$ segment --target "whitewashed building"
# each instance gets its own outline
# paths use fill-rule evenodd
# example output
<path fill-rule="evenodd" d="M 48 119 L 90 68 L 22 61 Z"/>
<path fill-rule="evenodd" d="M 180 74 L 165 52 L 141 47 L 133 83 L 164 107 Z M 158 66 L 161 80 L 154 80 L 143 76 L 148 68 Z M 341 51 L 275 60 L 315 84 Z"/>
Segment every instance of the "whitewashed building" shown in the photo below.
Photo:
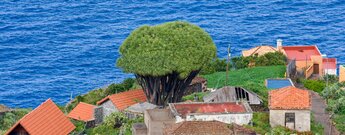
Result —
<path fill-rule="evenodd" d="M 247 103 L 243 102 L 224 102 L 222 103 L 173 103 L 168 105 L 170 109 L 174 115 L 177 123 L 184 121 L 214 121 L 214 120 L 222 122 L 229 124 L 236 123 L 234 124 L 242 125 L 249 124 L 252 119 L 253 115 L 253 113 L 250 107 Z"/>

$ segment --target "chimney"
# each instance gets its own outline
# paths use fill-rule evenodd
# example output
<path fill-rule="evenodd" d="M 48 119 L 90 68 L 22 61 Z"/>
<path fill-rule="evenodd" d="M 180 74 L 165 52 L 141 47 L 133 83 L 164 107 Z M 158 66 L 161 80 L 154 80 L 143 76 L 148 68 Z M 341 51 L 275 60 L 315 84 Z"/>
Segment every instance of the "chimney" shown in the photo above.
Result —
<path fill-rule="evenodd" d="M 282 50 L 282 46 L 284 46 L 282 44 L 283 40 L 281 39 L 277 39 L 277 50 L 280 51 Z"/>

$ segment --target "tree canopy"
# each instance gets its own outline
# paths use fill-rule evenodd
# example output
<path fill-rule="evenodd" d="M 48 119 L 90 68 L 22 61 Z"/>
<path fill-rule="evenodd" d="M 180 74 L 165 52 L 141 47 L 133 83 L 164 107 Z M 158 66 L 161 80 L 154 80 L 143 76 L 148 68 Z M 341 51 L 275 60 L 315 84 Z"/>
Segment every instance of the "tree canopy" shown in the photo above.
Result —
<path fill-rule="evenodd" d="M 144 25 L 133 31 L 126 39 L 120 47 L 120 52 L 121 56 L 117 62 L 117 66 L 121 68 L 126 72 L 134 73 L 139 75 L 162 76 L 175 72 L 179 73 L 179 78 L 186 78 L 192 71 L 199 70 L 206 64 L 216 57 L 216 47 L 210 35 L 198 26 L 186 22 L 178 21 L 152 26 Z"/>

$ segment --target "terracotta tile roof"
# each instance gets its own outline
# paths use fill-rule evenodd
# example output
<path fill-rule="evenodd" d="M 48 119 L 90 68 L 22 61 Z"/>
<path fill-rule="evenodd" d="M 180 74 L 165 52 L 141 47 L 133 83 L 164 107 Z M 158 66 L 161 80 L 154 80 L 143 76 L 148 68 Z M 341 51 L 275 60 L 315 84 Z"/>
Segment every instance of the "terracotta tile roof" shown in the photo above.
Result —
<path fill-rule="evenodd" d="M 139 102 L 146 102 L 147 100 L 143 90 L 142 89 L 138 89 L 136 90 L 131 90 L 124 92 L 119 93 L 108 96 L 105 98 L 97 102 L 98 106 L 99 105 L 103 103 L 108 100 L 112 100 L 111 101 L 116 107 L 118 109 L 121 111 L 125 109 L 130 106 Z"/>
<path fill-rule="evenodd" d="M 223 103 L 179 103 L 169 104 L 170 108 L 172 108 L 172 111 L 177 113 L 183 117 L 191 113 L 214 113 L 212 114 L 221 113 L 242 113 L 247 112 L 246 108 L 245 107 L 242 103 L 237 104 L 233 102 L 225 102 Z"/>
<path fill-rule="evenodd" d="M 295 59 L 298 61 L 303 60 L 311 60 L 311 57 L 309 56 L 321 56 L 321 54 L 319 50 L 316 45 L 313 45 L 309 46 L 284 46 L 282 47 L 286 54 L 288 59 L 292 60 Z"/>
<path fill-rule="evenodd" d="M 289 87 L 279 88 L 281 89 L 271 90 L 269 93 L 269 108 L 273 110 L 305 110 L 305 109 L 309 110 L 311 107 L 311 103 L 309 91 L 296 88 L 292 86 L 287 86 Z"/>
<path fill-rule="evenodd" d="M 70 118 L 77 120 L 85 121 L 86 122 L 94 119 L 94 109 L 96 106 L 82 102 L 80 102 L 67 116 Z"/>
<path fill-rule="evenodd" d="M 66 135 L 73 131 L 75 127 L 63 113 L 55 104 L 51 99 L 48 99 L 35 109 L 26 115 L 17 122 L 13 127 L 9 129 L 5 135 L 12 134 L 14 130 L 17 127 L 23 127 L 26 131 L 27 132 L 32 135 Z"/>
<path fill-rule="evenodd" d="M 242 51 L 242 55 L 243 57 L 247 57 L 252 55 L 257 54 L 260 56 L 270 52 L 276 52 L 277 50 L 277 49 L 271 46 L 257 46 L 259 47 L 250 48 L 252 49 Z"/>
<path fill-rule="evenodd" d="M 326 69 L 337 69 L 337 59 L 335 58 L 323 58 L 323 68 Z"/>
<path fill-rule="evenodd" d="M 247 129 L 241 126 L 234 124 L 228 127 L 228 125 L 224 123 L 217 121 L 185 121 L 183 122 L 177 123 L 170 125 L 165 125 L 164 132 L 165 135 L 234 135 L 235 133 L 243 135 L 255 134 L 255 132 L 249 129 Z"/>

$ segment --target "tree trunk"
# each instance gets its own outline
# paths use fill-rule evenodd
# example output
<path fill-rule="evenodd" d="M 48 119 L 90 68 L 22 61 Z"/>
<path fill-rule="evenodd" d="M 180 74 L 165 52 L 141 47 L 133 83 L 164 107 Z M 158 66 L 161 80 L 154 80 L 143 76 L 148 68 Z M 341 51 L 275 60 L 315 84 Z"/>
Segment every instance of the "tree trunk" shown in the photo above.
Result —
<path fill-rule="evenodd" d="M 187 88 L 200 71 L 201 70 L 196 70 L 198 71 L 192 71 L 186 78 L 182 79 L 179 78 L 179 73 L 175 72 L 168 74 L 164 76 L 155 76 L 143 75 L 135 74 L 136 77 L 139 84 L 142 87 L 145 94 L 149 102 L 156 105 L 165 107 L 168 103 L 175 103 L 181 101 L 182 97 L 184 94 Z"/>

